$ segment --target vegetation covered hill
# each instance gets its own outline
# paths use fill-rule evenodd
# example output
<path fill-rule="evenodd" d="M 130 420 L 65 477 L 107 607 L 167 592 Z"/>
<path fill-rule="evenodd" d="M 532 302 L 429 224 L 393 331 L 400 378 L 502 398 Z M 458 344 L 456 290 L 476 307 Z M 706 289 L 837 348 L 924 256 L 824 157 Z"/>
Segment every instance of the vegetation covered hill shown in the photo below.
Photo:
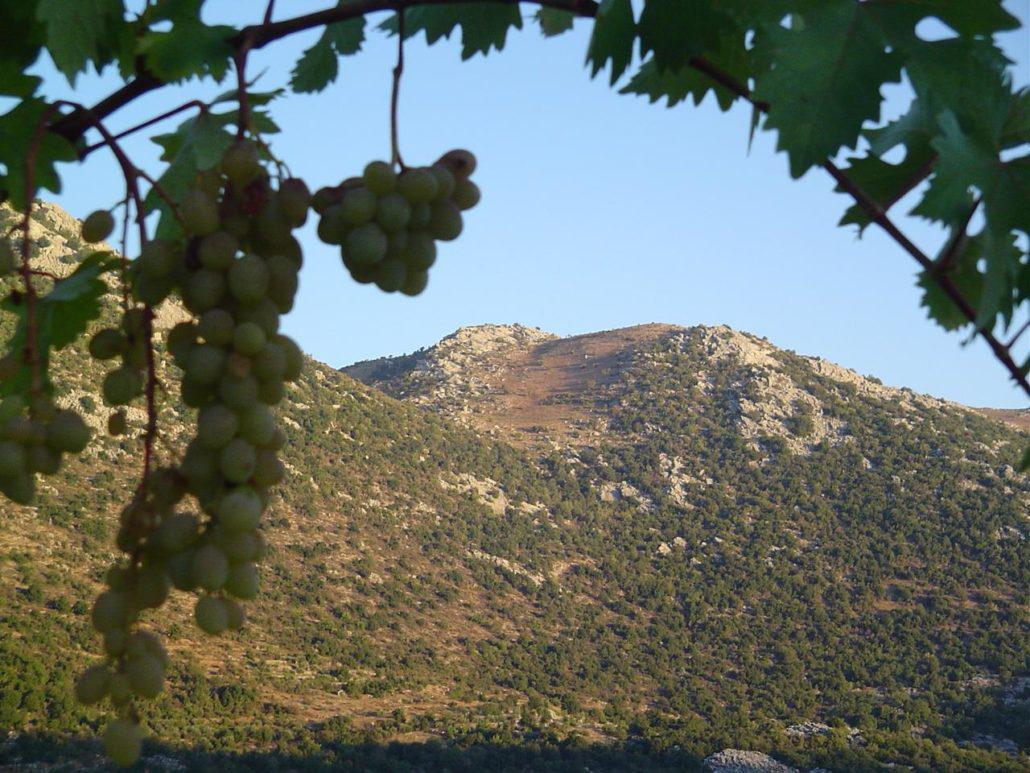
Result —
<path fill-rule="evenodd" d="M 1026 435 L 958 407 L 883 387 L 825 363 L 802 358 L 728 329 L 648 327 L 564 341 L 528 328 L 473 329 L 451 339 L 449 354 L 367 366 L 360 376 L 424 405 L 401 402 L 313 360 L 288 397 L 289 477 L 271 509 L 265 589 L 244 632 L 212 639 L 194 629 L 185 596 L 156 626 L 174 635 L 172 687 L 145 720 L 169 745 L 149 748 L 193 767 L 344 767 L 388 769 L 682 769 L 725 747 L 764 751 L 794 765 L 854 769 L 892 762 L 923 768 L 1020 769 L 1028 764 L 1028 483 L 1011 469 Z M 76 740 L 93 730 L 99 714 L 73 703 L 71 677 L 99 650 L 87 618 L 118 515 L 139 467 L 139 439 L 114 438 L 98 434 L 88 452 L 44 489 L 37 508 L 0 507 L 0 728 L 15 732 L 0 748 L 0 762 L 93 758 L 96 748 Z M 61 401 L 81 406 L 99 429 L 108 415 L 95 390 L 102 371 L 80 348 L 59 357 Z M 46 206 L 34 232 L 40 260 L 73 264 L 75 221 Z M 177 454 L 185 410 L 173 394 L 164 401 L 162 454 Z"/>

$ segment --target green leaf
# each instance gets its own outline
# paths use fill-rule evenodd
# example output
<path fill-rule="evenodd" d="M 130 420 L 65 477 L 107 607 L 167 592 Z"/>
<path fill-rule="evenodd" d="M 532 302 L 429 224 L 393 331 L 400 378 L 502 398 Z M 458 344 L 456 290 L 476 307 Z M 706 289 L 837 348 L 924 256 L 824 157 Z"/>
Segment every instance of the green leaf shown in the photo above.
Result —
<path fill-rule="evenodd" d="M 238 31 L 226 25 L 208 26 L 198 20 L 187 17 L 175 23 L 170 31 L 150 31 L 139 42 L 139 52 L 144 56 L 148 68 L 156 76 L 168 82 L 179 82 L 195 77 L 210 76 L 219 82 L 227 72 L 232 56 L 232 49 L 226 41 Z"/>
<path fill-rule="evenodd" d="M 645 95 L 653 103 L 665 98 L 670 108 L 690 98 L 698 106 L 709 93 L 713 93 L 721 110 L 726 111 L 738 97 L 734 92 L 693 68 L 685 66 L 678 70 L 661 70 L 652 58 L 644 63 L 626 86 L 621 89 L 619 93 Z M 722 41 L 719 52 L 712 60 L 717 67 L 743 83 L 747 81 L 750 68 L 750 56 L 743 43 L 743 36 Z"/>
<path fill-rule="evenodd" d="M 101 299 L 108 290 L 107 285 L 100 279 L 101 275 L 116 268 L 120 260 L 108 252 L 98 252 L 90 255 L 82 261 L 71 275 L 56 282 L 51 292 L 37 300 L 36 309 L 37 330 L 36 339 L 43 388 L 49 391 L 51 387 L 48 375 L 48 369 L 51 350 L 59 350 L 77 340 L 86 330 L 89 323 L 101 315 Z M 23 298 L 7 297 L 0 306 L 18 316 L 17 326 L 7 348 L 11 352 L 24 352 L 27 339 L 27 308 Z M 0 394 L 28 393 L 31 385 L 32 374 L 26 358 L 21 358 L 22 362 L 14 375 L 0 384 Z"/>
<path fill-rule="evenodd" d="M 546 7 L 541 7 L 536 14 L 536 19 L 545 37 L 552 37 L 560 35 L 573 29 L 573 26 L 575 17 L 573 13 L 564 10 Z"/>
<path fill-rule="evenodd" d="M 26 74 L 25 70 L 33 64 L 37 59 L 45 38 L 45 28 L 35 17 L 35 4 L 31 2 L 0 3 L 0 94 L 22 98 L 32 95 L 41 82 L 39 77 Z"/>
<path fill-rule="evenodd" d="M 1024 88 L 1014 94 L 1009 111 L 1004 120 L 1000 138 L 1000 145 L 1002 149 L 1010 149 L 1030 142 L 1030 89 Z"/>
<path fill-rule="evenodd" d="M 349 56 L 359 53 L 365 40 L 365 16 L 360 16 L 354 18 L 337 22 L 327 26 L 325 31 L 328 35 L 334 49 L 339 56 Z"/>
<path fill-rule="evenodd" d="M 327 33 L 323 33 L 317 42 L 312 46 L 304 51 L 291 73 L 290 88 L 296 93 L 313 93 L 321 91 L 336 79 L 338 72 L 338 66 L 337 57 Z"/>
<path fill-rule="evenodd" d="M 644 6 L 638 24 L 638 31 L 642 56 L 652 51 L 654 61 L 659 71 L 681 70 L 691 57 L 711 54 L 718 51 L 721 40 L 736 31 L 734 20 L 719 11 L 716 3 L 711 0 L 648 0 Z"/>
<path fill-rule="evenodd" d="M 842 146 L 854 147 L 864 122 L 879 118 L 882 84 L 898 80 L 899 55 L 887 51 L 877 25 L 871 21 L 864 4 L 846 0 L 824 0 L 803 14 L 803 23 L 787 28 L 776 26 L 767 28 L 756 42 L 762 56 L 771 63 L 771 70 L 757 76 L 756 97 L 771 104 L 764 126 L 778 130 L 778 148 L 788 153 L 792 177 L 799 177 L 812 167 L 833 156 Z"/>
<path fill-rule="evenodd" d="M 30 98 L 22 101 L 10 111 L 0 117 L 0 171 L 0 187 L 0 194 L 5 194 L 12 205 L 21 212 L 26 204 L 26 160 L 33 137 L 49 106 L 42 99 Z M 36 190 L 46 189 L 58 194 L 61 189 L 61 182 L 55 166 L 56 162 L 63 161 L 69 162 L 77 159 L 75 148 L 63 138 L 51 132 L 44 132 L 36 153 L 34 179 Z M 51 116 L 55 117 L 59 114 L 54 111 Z"/>
<path fill-rule="evenodd" d="M 614 84 L 628 68 L 633 56 L 633 47 L 636 34 L 636 25 L 630 0 L 602 0 L 597 13 L 587 54 L 587 61 L 591 66 L 591 77 L 595 77 L 610 61 L 611 65 L 610 83 Z"/>
<path fill-rule="evenodd" d="M 892 37 L 896 40 L 899 34 L 904 33 L 914 40 L 916 26 L 927 17 L 941 20 L 961 36 L 989 36 L 996 32 L 1019 28 L 1019 20 L 1004 9 L 1000 0 L 868 0 L 869 10 L 879 18 L 885 29 L 894 29 L 896 33 Z"/>
<path fill-rule="evenodd" d="M 419 31 L 424 32 L 427 43 L 431 45 L 450 36 L 457 27 L 461 27 L 462 59 L 468 59 L 478 53 L 488 54 L 492 48 L 502 50 L 506 42 L 507 33 L 510 28 L 522 29 L 522 16 L 517 4 L 487 3 L 463 3 L 455 6 L 446 5 L 415 7 L 405 10 L 405 38 L 415 36 Z M 398 17 L 394 15 L 381 24 L 380 28 L 395 34 L 398 30 Z"/>
<path fill-rule="evenodd" d="M 849 166 L 843 170 L 860 188 L 885 210 L 889 209 L 893 204 L 913 187 L 913 182 L 919 174 L 925 174 L 926 167 L 936 157 L 927 140 L 920 145 L 912 144 L 902 161 L 896 164 L 888 162 L 872 153 L 864 157 L 853 157 L 849 159 Z M 857 204 L 853 204 L 840 220 L 839 225 L 858 225 L 860 235 L 872 221 L 864 209 Z M 836 190 L 843 193 L 839 185 Z"/>
<path fill-rule="evenodd" d="M 94 63 L 99 71 L 103 65 L 110 61 L 117 50 L 119 29 L 123 24 L 125 9 L 122 0 L 78 0 L 70 3 L 65 0 L 39 0 L 36 13 L 38 19 L 46 25 L 46 46 L 55 64 L 73 86 L 77 75 L 85 70 L 89 63 Z"/>
<path fill-rule="evenodd" d="M 982 274 L 977 270 L 977 262 L 982 253 L 981 240 L 975 236 L 964 240 L 952 266 L 945 274 L 974 309 L 979 305 L 984 283 Z M 955 331 L 969 324 L 968 318 L 955 304 L 932 275 L 926 271 L 919 273 L 917 284 L 923 291 L 921 303 L 927 310 L 929 317 L 946 330 Z"/>

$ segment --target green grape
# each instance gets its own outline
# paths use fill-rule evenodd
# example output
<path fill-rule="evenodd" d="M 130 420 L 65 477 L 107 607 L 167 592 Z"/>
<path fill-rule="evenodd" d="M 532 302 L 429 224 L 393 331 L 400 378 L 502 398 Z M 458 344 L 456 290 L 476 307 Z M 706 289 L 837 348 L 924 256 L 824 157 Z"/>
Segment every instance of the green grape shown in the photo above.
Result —
<path fill-rule="evenodd" d="M 348 258 L 359 264 L 368 265 L 380 261 L 385 255 L 387 248 L 387 238 L 383 230 L 376 223 L 368 223 L 355 228 L 348 233 L 344 246 Z"/>
<path fill-rule="evenodd" d="M 268 546 L 263 534 L 260 530 L 256 530 L 254 534 L 257 544 L 256 554 L 253 560 L 256 561 L 261 561 L 267 556 L 268 550 Z"/>
<path fill-rule="evenodd" d="M 155 277 L 166 277 L 170 275 L 177 269 L 181 262 L 181 258 L 173 242 L 162 239 L 155 239 L 145 244 L 137 261 L 138 268 L 143 274 Z"/>
<path fill-rule="evenodd" d="M 221 228 L 238 240 L 246 239 L 250 236 L 251 222 L 250 216 L 237 208 L 238 203 L 231 200 L 226 200 L 223 204 L 223 211 L 221 217 Z"/>
<path fill-rule="evenodd" d="M 257 381 L 251 376 L 241 377 L 224 376 L 219 385 L 219 397 L 226 405 L 234 410 L 239 411 L 247 409 L 257 401 L 259 386 Z"/>
<path fill-rule="evenodd" d="M 124 333 L 114 328 L 105 328 L 98 331 L 91 339 L 89 345 L 89 353 L 94 359 L 101 360 L 111 359 L 123 353 L 128 348 L 128 341 Z"/>
<path fill-rule="evenodd" d="M 305 224 L 311 202 L 311 195 L 307 186 L 302 179 L 295 178 L 289 178 L 282 181 L 277 196 L 277 202 L 281 213 L 291 227 L 298 228 Z"/>
<path fill-rule="evenodd" d="M 257 554 L 258 546 L 254 531 L 225 531 L 218 536 L 218 544 L 229 559 L 231 563 L 236 563 L 253 560 Z"/>
<path fill-rule="evenodd" d="M 0 276 L 5 276 L 14 272 L 18 266 L 18 258 L 7 239 L 0 237 Z"/>
<path fill-rule="evenodd" d="M 199 408 L 209 401 L 213 390 L 214 385 L 201 384 L 188 376 L 184 376 L 181 382 L 180 389 L 182 401 L 188 406 L 194 408 Z"/>
<path fill-rule="evenodd" d="M 256 453 L 256 460 L 253 478 L 255 485 L 265 487 L 270 487 L 282 481 L 285 476 L 285 467 L 274 450 L 267 448 L 259 448 Z"/>
<path fill-rule="evenodd" d="M 472 181 L 465 178 L 461 178 L 457 180 L 455 188 L 450 198 L 453 203 L 461 210 L 468 210 L 476 206 L 479 202 L 481 198 L 481 192 L 477 185 Z"/>
<path fill-rule="evenodd" d="M 47 475 L 52 475 L 57 473 L 61 467 L 62 459 L 61 452 L 52 449 L 46 446 L 30 446 L 26 452 L 28 471 L 41 473 Z"/>
<path fill-rule="evenodd" d="M 96 243 L 101 242 L 108 238 L 114 229 L 114 219 L 111 213 L 106 210 L 97 210 L 88 215 L 82 223 L 81 232 L 81 236 L 84 241 L 88 243 Z"/>
<path fill-rule="evenodd" d="M 431 204 L 418 204 L 412 206 L 412 214 L 408 224 L 409 232 L 423 231 L 428 227 L 432 217 L 432 208 Z"/>
<path fill-rule="evenodd" d="M 248 487 L 242 486 L 225 495 L 218 506 L 217 511 L 220 526 L 231 532 L 248 532 L 256 527 L 260 519 L 262 511 L 262 503 L 257 494 Z"/>
<path fill-rule="evenodd" d="M 77 701 L 84 705 L 92 705 L 106 697 L 111 674 L 107 663 L 93 665 L 84 671 L 76 680 L 74 690 Z"/>
<path fill-rule="evenodd" d="M 217 203 L 212 196 L 201 190 L 193 189 L 186 193 L 179 205 L 179 215 L 186 232 L 194 236 L 204 236 L 214 233 L 219 227 L 220 221 Z"/>
<path fill-rule="evenodd" d="M 222 274 L 208 269 L 201 269 L 190 276 L 183 290 L 183 299 L 188 309 L 195 314 L 200 314 L 219 305 L 226 291 L 226 281 Z"/>
<path fill-rule="evenodd" d="M 284 352 L 286 365 L 283 375 L 284 380 L 291 382 L 298 379 L 303 369 L 303 354 L 297 344 L 290 338 L 284 335 L 279 335 L 275 337 L 274 342 L 280 346 Z"/>
<path fill-rule="evenodd" d="M 236 435 L 239 429 L 239 422 L 235 413 L 227 407 L 219 403 L 215 403 L 205 407 L 199 412 L 197 420 L 196 440 L 202 446 L 212 449 L 220 449 Z"/>
<path fill-rule="evenodd" d="M 173 586 L 178 590 L 187 592 L 191 591 L 197 587 L 197 583 L 194 577 L 193 568 L 194 550 L 185 550 L 170 557 L 167 563 L 169 578 Z"/>
<path fill-rule="evenodd" d="M 331 187 L 323 187 L 316 191 L 312 197 L 311 202 L 311 207 L 315 212 L 321 216 L 325 214 L 326 210 L 333 205 L 338 204 L 341 198 L 341 193 L 337 188 Z"/>
<path fill-rule="evenodd" d="M 265 446 L 272 438 L 276 430 L 275 417 L 271 410 L 265 405 L 258 403 L 240 414 L 239 428 L 240 436 L 255 446 Z"/>
<path fill-rule="evenodd" d="M 239 140 L 228 148 L 223 155 L 220 166 L 221 170 L 235 187 L 242 188 L 255 179 L 261 171 L 260 158 L 260 153 L 256 144 L 248 140 Z"/>
<path fill-rule="evenodd" d="M 342 245 L 350 228 L 345 219 L 342 206 L 334 204 L 327 208 L 320 219 L 316 229 L 318 238 L 324 243 L 332 245 Z"/>
<path fill-rule="evenodd" d="M 404 281 L 400 288 L 401 293 L 410 296 L 416 296 L 423 292 L 428 283 L 428 272 L 425 270 L 412 269 L 408 268 Z"/>
<path fill-rule="evenodd" d="M 291 235 L 287 243 L 281 249 L 278 255 L 268 256 L 270 259 L 276 257 L 282 257 L 288 259 L 292 265 L 294 271 L 299 271 L 303 264 L 303 250 L 300 243 L 295 237 Z"/>
<path fill-rule="evenodd" d="M 457 177 L 469 177 L 475 170 L 477 166 L 477 162 L 476 158 L 470 151 L 462 149 L 456 149 L 446 153 L 439 159 L 438 163 L 443 165 Z"/>
<path fill-rule="evenodd" d="M 219 635 L 227 629 L 229 622 L 227 609 L 220 598 L 208 595 L 198 599 L 195 608 L 195 619 L 198 626 L 205 632 L 212 635 Z"/>
<path fill-rule="evenodd" d="M 383 231 L 388 233 L 398 231 L 406 227 L 411 217 L 411 205 L 400 194 L 394 193 L 380 197 L 377 206 L 376 218 Z"/>
<path fill-rule="evenodd" d="M 221 348 L 207 344 L 200 344 L 193 347 L 188 356 L 184 370 L 185 376 L 201 385 L 210 385 L 219 381 L 224 371 L 226 363 L 226 354 Z"/>
<path fill-rule="evenodd" d="M 385 260 L 397 260 L 401 259 L 406 249 L 409 236 L 409 230 L 401 230 L 387 234 L 388 245 Z"/>
<path fill-rule="evenodd" d="M 149 654 L 141 654 L 128 659 L 125 666 L 125 672 L 135 693 L 146 698 L 154 698 L 160 693 L 164 686 L 165 672 L 164 666 L 159 659 Z"/>
<path fill-rule="evenodd" d="M 257 399 L 261 402 L 267 405 L 277 405 L 285 396 L 285 387 L 282 381 L 266 381 L 260 383 L 257 395 Z"/>
<path fill-rule="evenodd" d="M 274 254 L 289 242 L 291 235 L 290 227 L 279 207 L 277 199 L 272 199 L 258 214 L 255 220 L 255 230 L 263 246 L 270 254 Z"/>
<path fill-rule="evenodd" d="M 118 410 L 109 415 L 107 423 L 107 428 L 108 434 L 112 437 L 116 437 L 122 435 L 126 430 L 127 418 L 125 410 Z"/>
<path fill-rule="evenodd" d="M 198 188 L 214 198 L 218 198 L 221 192 L 222 186 L 222 175 L 215 169 L 209 169 L 196 172 L 194 183 L 194 187 Z"/>
<path fill-rule="evenodd" d="M 20 505 L 28 505 L 33 501 L 35 493 L 35 476 L 24 472 L 10 477 L 0 477 L 0 492 L 13 502 Z"/>
<path fill-rule="evenodd" d="M 247 600 L 255 598 L 259 590 L 259 574 L 253 563 L 248 562 L 232 565 L 225 587 L 228 593 L 240 599 Z"/>
<path fill-rule="evenodd" d="M 342 262 L 347 269 L 354 280 L 362 284 L 367 284 L 373 282 L 377 271 L 377 264 L 367 264 L 369 265 L 358 264 L 351 260 L 345 251 L 341 251 Z"/>
<path fill-rule="evenodd" d="M 0 402 L 0 423 L 4 423 L 17 417 L 27 408 L 28 404 L 24 397 L 18 394 L 14 394 L 3 398 Z"/>
<path fill-rule="evenodd" d="M 123 567 L 115 565 L 110 567 L 105 574 L 105 582 L 110 589 L 115 590 L 122 590 L 126 588 L 129 580 L 129 571 Z"/>
<path fill-rule="evenodd" d="M 375 216 L 377 205 L 377 195 L 367 188 L 363 187 L 356 187 L 346 191 L 343 195 L 339 205 L 342 221 L 349 226 L 358 226 L 368 223 Z"/>
<path fill-rule="evenodd" d="M 437 183 L 437 199 L 444 199 L 449 198 L 454 190 L 456 179 L 453 173 L 444 165 L 438 162 L 431 167 L 429 171 L 432 173 Z"/>
<path fill-rule="evenodd" d="M 267 291 L 268 281 L 268 272 L 262 259 L 256 255 L 246 254 L 234 263 L 228 274 L 228 283 L 230 291 L 235 298 L 244 303 L 254 303 L 263 298 Z"/>
<path fill-rule="evenodd" d="M 26 454 L 24 448 L 20 445 L 11 441 L 0 441 L 0 477 L 7 477 L 14 476 L 20 473 L 25 469 L 27 462 Z"/>
<path fill-rule="evenodd" d="M 104 632 L 103 636 L 104 642 L 104 653 L 113 658 L 121 656 L 124 652 L 127 644 L 128 637 L 125 631 L 120 629 L 115 629 Z"/>
<path fill-rule="evenodd" d="M 175 288 L 176 284 L 175 279 L 170 276 L 159 277 L 144 273 L 136 273 L 132 280 L 132 297 L 136 300 L 150 306 L 157 306 L 168 297 Z"/>
<path fill-rule="evenodd" d="M 406 269 L 403 263 L 398 260 L 388 260 L 379 264 L 375 281 L 377 285 L 382 291 L 391 293 L 399 290 L 403 284 L 406 273 Z"/>
<path fill-rule="evenodd" d="M 435 241 L 430 234 L 422 231 L 410 232 L 403 257 L 408 266 L 415 270 L 427 270 L 436 262 L 437 250 Z"/>
<path fill-rule="evenodd" d="M 405 170 L 398 178 L 397 190 L 410 204 L 427 203 L 438 197 L 439 185 L 436 177 L 432 171 L 426 168 L 418 168 Z"/>
<path fill-rule="evenodd" d="M 123 673 L 115 673 L 110 680 L 108 688 L 108 694 L 112 703 L 116 707 L 121 707 L 128 703 L 132 696 L 132 687 L 127 675 Z"/>
<path fill-rule="evenodd" d="M 393 192 L 397 184 L 397 174 L 391 165 L 383 161 L 372 161 L 365 167 L 362 177 L 365 186 L 373 193 L 380 196 Z"/>
<path fill-rule="evenodd" d="M 201 265 L 209 269 L 220 271 L 226 270 L 232 265 L 239 247 L 239 243 L 237 237 L 225 230 L 221 230 L 204 237 L 199 243 L 197 255 Z"/>
<path fill-rule="evenodd" d="M 283 349 L 276 342 L 267 342 L 260 352 L 252 359 L 253 374 L 262 382 L 281 380 L 287 366 L 286 355 Z"/>
<path fill-rule="evenodd" d="M 190 484 L 194 482 L 200 483 L 211 479 L 217 468 L 217 460 L 215 452 L 204 447 L 196 439 L 187 446 L 180 467 L 180 471 Z"/>
<path fill-rule="evenodd" d="M 135 591 L 135 601 L 142 608 L 156 608 L 161 606 L 167 598 L 170 590 L 170 583 L 163 565 L 152 563 L 148 563 L 142 567 L 138 576 Z"/>
<path fill-rule="evenodd" d="M 117 765 L 124 767 L 132 765 L 139 759 L 142 748 L 142 735 L 139 725 L 128 719 L 118 718 L 110 721 L 103 732 L 102 741 L 105 752 L 110 759 Z"/>
<path fill-rule="evenodd" d="M 239 379 L 247 377 L 250 373 L 252 368 L 251 363 L 251 358 L 237 351 L 231 351 L 227 357 L 226 375 Z"/>
<path fill-rule="evenodd" d="M 453 241 L 460 235 L 463 226 L 461 213 L 457 206 L 449 200 L 435 202 L 432 206 L 431 218 L 429 225 L 429 231 L 434 238 L 443 241 Z"/>
<path fill-rule="evenodd" d="M 236 631 L 241 629 L 245 619 L 243 608 L 239 603 L 231 599 L 222 599 L 222 604 L 225 610 L 226 616 L 227 630 Z"/>
<path fill-rule="evenodd" d="M 236 327 L 233 336 L 233 348 L 238 352 L 245 355 L 256 355 L 262 350 L 266 342 L 266 337 L 262 329 L 257 323 L 251 322 L 244 322 Z"/>
<path fill-rule="evenodd" d="M 195 330 L 207 343 L 217 347 L 227 346 L 232 340 L 235 327 L 235 321 L 231 313 L 222 308 L 215 308 L 204 312 L 199 319 Z"/>
<path fill-rule="evenodd" d="M 265 333 L 266 337 L 274 336 L 278 332 L 280 320 L 280 314 L 274 302 L 267 297 L 262 299 L 256 304 L 239 309 L 236 313 L 237 324 L 248 322 L 253 322 L 259 325 Z"/>
<path fill-rule="evenodd" d="M 22 445 L 38 445 L 45 442 L 46 432 L 45 427 L 41 422 L 18 416 L 8 421 L 4 427 L 4 434 L 9 439 Z"/>
<path fill-rule="evenodd" d="M 91 434 L 89 427 L 78 413 L 68 410 L 62 410 L 57 412 L 47 427 L 47 446 L 56 451 L 74 453 L 80 453 L 89 442 Z"/>
<path fill-rule="evenodd" d="M 166 340 L 167 349 L 178 363 L 184 362 L 186 357 L 196 340 L 197 332 L 197 327 L 191 322 L 182 322 L 175 325 L 168 333 Z"/>
<path fill-rule="evenodd" d="M 154 534 L 154 542 L 165 554 L 175 554 L 181 552 L 196 540 L 198 533 L 198 520 L 194 515 L 186 513 L 174 513 L 164 519 Z"/>
<path fill-rule="evenodd" d="M 235 483 L 244 483 L 252 476 L 256 461 L 255 448 L 241 438 L 235 438 L 222 449 L 219 455 L 219 468 L 223 476 L 229 481 Z"/>
<path fill-rule="evenodd" d="M 287 313 L 292 309 L 295 295 L 298 288 L 298 274 L 293 260 L 285 256 L 274 256 L 268 260 L 266 264 L 269 274 L 269 282 L 268 297 L 275 305 L 278 312 L 283 314 Z"/>
<path fill-rule="evenodd" d="M 126 367 L 120 367 L 108 373 L 104 380 L 102 388 L 103 398 L 108 405 L 114 406 L 127 404 L 143 392 L 143 377 L 138 369 Z"/>
<path fill-rule="evenodd" d="M 222 588 L 228 576 L 229 566 L 228 560 L 223 552 L 213 544 L 206 544 L 196 550 L 193 554 L 191 570 L 193 579 L 197 585 L 209 591 L 215 591 Z"/>
<path fill-rule="evenodd" d="M 92 611 L 92 622 L 95 628 L 102 633 L 113 629 L 122 629 L 127 625 L 130 615 L 130 604 L 125 592 L 110 590 L 100 594 L 95 601 Z"/>

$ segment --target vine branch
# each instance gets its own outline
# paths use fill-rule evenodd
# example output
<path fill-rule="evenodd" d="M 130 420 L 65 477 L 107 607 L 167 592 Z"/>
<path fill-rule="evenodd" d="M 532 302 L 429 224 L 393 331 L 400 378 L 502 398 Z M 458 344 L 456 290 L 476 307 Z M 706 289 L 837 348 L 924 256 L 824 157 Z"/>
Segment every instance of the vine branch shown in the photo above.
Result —
<path fill-rule="evenodd" d="M 398 109 L 400 85 L 404 69 L 405 13 L 403 7 L 397 11 L 398 19 L 398 47 L 396 64 L 393 70 L 393 76 L 390 111 L 391 149 L 391 164 L 404 170 L 404 164 L 399 149 L 398 126 Z"/>

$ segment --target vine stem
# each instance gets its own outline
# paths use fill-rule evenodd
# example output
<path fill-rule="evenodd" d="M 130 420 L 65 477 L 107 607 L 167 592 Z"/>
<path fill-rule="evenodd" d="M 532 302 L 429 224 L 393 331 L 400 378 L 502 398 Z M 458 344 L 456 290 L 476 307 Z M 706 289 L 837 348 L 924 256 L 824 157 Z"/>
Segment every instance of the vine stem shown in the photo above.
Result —
<path fill-rule="evenodd" d="M 391 164 L 403 170 L 405 168 L 399 149 L 398 112 L 400 85 L 404 70 L 405 8 L 399 8 L 397 12 L 398 20 L 398 30 L 397 34 L 398 40 L 397 60 L 393 72 L 393 76 L 390 111 L 391 148 Z"/>
<path fill-rule="evenodd" d="M 152 126 L 189 109 L 196 107 L 202 112 L 206 112 L 208 105 L 198 100 L 192 100 L 179 106 L 113 135 L 113 139 L 120 140 L 137 132 Z M 107 141 L 105 140 L 89 145 L 81 151 L 80 157 L 84 158 L 94 151 L 107 145 Z"/>

